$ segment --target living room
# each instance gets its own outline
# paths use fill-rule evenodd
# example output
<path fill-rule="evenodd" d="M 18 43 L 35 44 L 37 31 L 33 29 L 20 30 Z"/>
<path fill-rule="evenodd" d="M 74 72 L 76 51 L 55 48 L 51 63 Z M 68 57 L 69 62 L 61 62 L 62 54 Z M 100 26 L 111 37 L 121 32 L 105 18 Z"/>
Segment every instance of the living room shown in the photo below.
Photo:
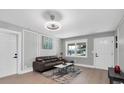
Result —
<path fill-rule="evenodd" d="M 91 93 L 100 93 L 98 92 L 106 93 L 110 92 L 115 93 L 120 93 L 123 91 L 124 75 L 124 64 L 123 60 L 124 50 L 124 9 L 123 0 L 59 0 L 8 0 L 1 0 L 0 5 L 0 92 L 7 93 L 18 93 L 37 93 L 41 92 L 58 93 L 78 93 L 82 92 Z"/>
<path fill-rule="evenodd" d="M 121 40 L 123 36 L 123 28 L 124 20 L 123 22 L 124 10 L 122 9 L 19 9 L 21 10 L 15 9 L 0 9 L 0 29 L 1 39 L 0 43 L 2 45 L 0 49 L 1 53 L 0 59 L 3 61 L 0 64 L 1 71 L 0 72 L 0 83 L 8 83 L 12 84 L 14 83 L 18 84 L 23 83 L 33 83 L 37 84 L 38 83 L 42 84 L 46 83 L 49 84 L 53 83 L 62 84 L 70 84 L 68 83 L 77 84 L 106 84 L 113 83 L 110 76 L 108 76 L 109 67 L 113 68 L 119 65 L 119 69 L 120 67 L 123 72 L 123 63 L 120 59 L 122 54 L 120 55 L 121 51 L 120 48 L 121 42 L 119 45 L 119 40 Z M 123 80 L 116 82 L 117 83 L 123 83 Z M 39 80 L 34 80 L 37 78 Z M 23 78 L 23 81 L 20 79 Z"/>

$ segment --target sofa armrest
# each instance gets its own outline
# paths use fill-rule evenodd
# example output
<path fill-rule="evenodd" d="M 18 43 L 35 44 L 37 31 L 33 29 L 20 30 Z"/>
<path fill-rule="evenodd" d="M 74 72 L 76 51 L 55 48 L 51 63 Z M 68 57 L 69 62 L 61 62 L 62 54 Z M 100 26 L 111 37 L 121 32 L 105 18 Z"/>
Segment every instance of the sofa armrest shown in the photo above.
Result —
<path fill-rule="evenodd" d="M 36 71 L 42 71 L 44 68 L 44 63 L 35 61 L 33 63 L 33 70 Z"/>
<path fill-rule="evenodd" d="M 64 59 L 60 60 L 64 62 L 70 62 L 68 60 Z"/>

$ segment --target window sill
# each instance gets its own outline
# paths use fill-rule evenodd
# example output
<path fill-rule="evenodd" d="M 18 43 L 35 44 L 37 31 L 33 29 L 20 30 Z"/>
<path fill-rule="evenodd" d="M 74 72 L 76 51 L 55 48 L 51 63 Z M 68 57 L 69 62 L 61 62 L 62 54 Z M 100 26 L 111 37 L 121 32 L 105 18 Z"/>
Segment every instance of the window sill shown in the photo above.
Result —
<path fill-rule="evenodd" d="M 72 56 L 66 55 L 66 57 L 72 57 L 83 58 L 87 58 L 87 56 Z"/>

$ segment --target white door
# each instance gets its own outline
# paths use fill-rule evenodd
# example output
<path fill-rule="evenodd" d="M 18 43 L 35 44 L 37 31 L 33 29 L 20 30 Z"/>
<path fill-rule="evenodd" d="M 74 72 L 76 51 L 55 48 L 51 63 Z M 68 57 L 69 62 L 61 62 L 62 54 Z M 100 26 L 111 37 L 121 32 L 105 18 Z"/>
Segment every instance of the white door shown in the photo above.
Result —
<path fill-rule="evenodd" d="M 17 56 L 17 42 L 16 38 L 17 38 L 15 34 L 1 33 L 0 34 L 0 77 L 8 76 L 9 75 L 16 74 L 17 68 L 17 58 L 13 58 Z"/>
<path fill-rule="evenodd" d="M 113 66 L 114 64 L 114 37 L 106 37 L 102 38 L 98 38 L 94 39 L 94 64 L 96 68 L 107 69 L 109 67 Z"/>

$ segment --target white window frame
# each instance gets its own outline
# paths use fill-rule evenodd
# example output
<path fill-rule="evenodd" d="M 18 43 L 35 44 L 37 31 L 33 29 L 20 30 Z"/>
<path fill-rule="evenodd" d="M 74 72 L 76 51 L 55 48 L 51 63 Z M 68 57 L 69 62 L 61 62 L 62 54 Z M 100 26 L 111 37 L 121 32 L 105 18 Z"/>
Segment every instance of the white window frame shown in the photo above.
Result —
<path fill-rule="evenodd" d="M 86 39 L 81 39 L 83 40 L 79 40 L 67 41 L 65 43 L 65 49 L 66 47 L 65 51 L 66 57 L 80 57 L 87 58 L 88 53 L 87 55 L 88 51 L 88 45 L 87 41 L 89 40 Z M 75 44 L 75 47 L 77 43 L 83 43 L 81 42 L 86 42 L 86 56 L 78 56 L 76 53 L 76 48 L 75 51 L 75 55 L 68 55 L 67 50 L 68 52 L 68 44 L 73 44 L 71 43 Z"/>

